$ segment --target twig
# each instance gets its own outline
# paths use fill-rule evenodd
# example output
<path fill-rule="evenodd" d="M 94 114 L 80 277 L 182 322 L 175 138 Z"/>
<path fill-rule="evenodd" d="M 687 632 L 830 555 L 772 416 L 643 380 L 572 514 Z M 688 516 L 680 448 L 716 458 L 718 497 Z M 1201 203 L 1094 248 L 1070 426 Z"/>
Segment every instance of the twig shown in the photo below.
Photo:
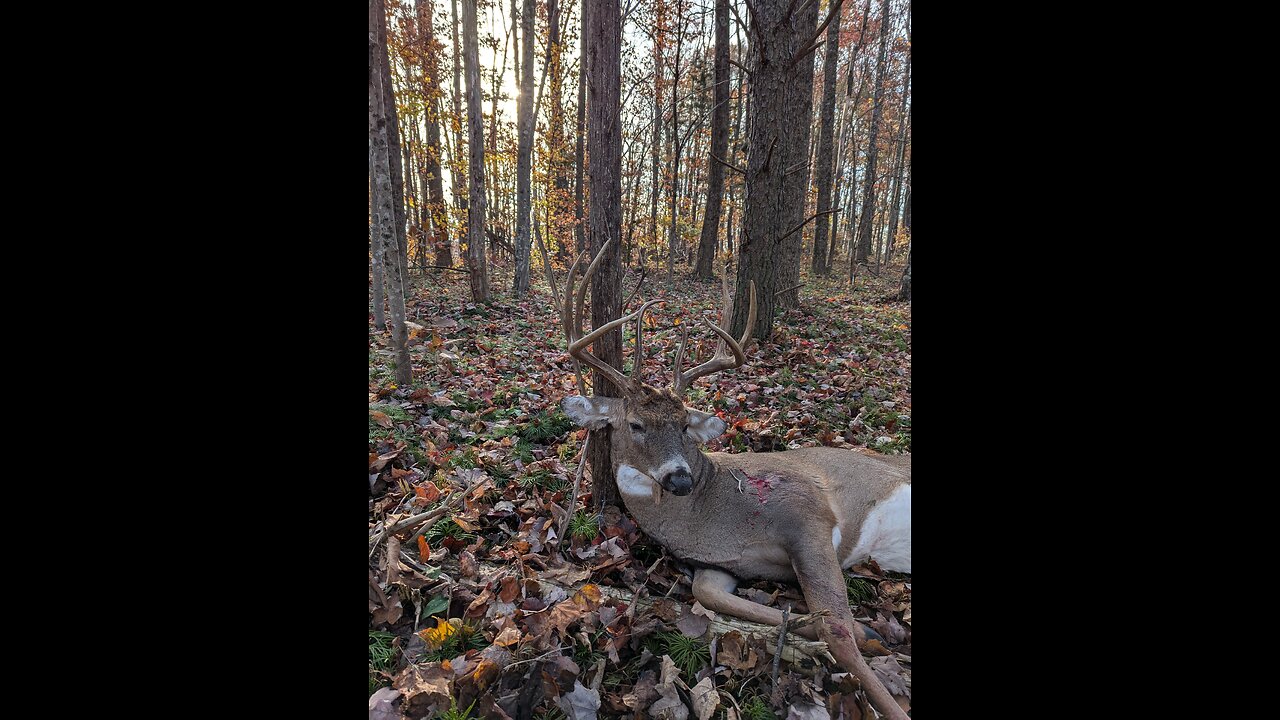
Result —
<path fill-rule="evenodd" d="M 788 622 L 791 606 L 789 603 L 783 611 L 783 619 L 781 624 L 778 628 L 779 632 L 777 646 L 774 658 L 772 670 L 772 684 L 776 687 L 778 679 L 783 646 L 787 632 Z"/>
<path fill-rule="evenodd" d="M 483 481 L 489 479 L 487 475 L 473 483 L 465 489 L 451 494 L 440 507 L 411 517 L 400 521 L 385 529 L 371 540 L 369 556 L 371 558 L 379 545 L 387 536 L 413 526 L 439 517 L 447 512 Z M 414 535 L 409 542 L 413 543 L 425 528 Z"/>
<path fill-rule="evenodd" d="M 777 242 L 780 242 L 801 229 L 810 222 L 819 216 L 828 214 L 832 214 L 841 211 L 837 208 L 826 211 L 819 212 L 814 214 L 779 238 Z"/>
<path fill-rule="evenodd" d="M 637 296 L 645 278 L 647 271 L 647 266 L 643 265 L 641 267 L 641 275 L 639 280 L 632 293 L 631 297 L 621 307 L 626 308 Z"/>
<path fill-rule="evenodd" d="M 576 512 L 576 506 L 587 457 L 587 453 L 591 432 L 588 428 L 584 442 L 578 467 L 575 476 L 572 497 L 567 513 L 559 532 L 560 536 L 563 542 L 565 528 L 572 517 Z"/>
<path fill-rule="evenodd" d="M 745 176 L 747 171 L 722 159 L 713 153 L 711 153 L 712 159 L 725 167 L 742 175 Z"/>
<path fill-rule="evenodd" d="M 791 287 L 780 290 L 775 293 L 775 297 L 799 288 L 804 286 L 804 283 L 800 283 Z"/>

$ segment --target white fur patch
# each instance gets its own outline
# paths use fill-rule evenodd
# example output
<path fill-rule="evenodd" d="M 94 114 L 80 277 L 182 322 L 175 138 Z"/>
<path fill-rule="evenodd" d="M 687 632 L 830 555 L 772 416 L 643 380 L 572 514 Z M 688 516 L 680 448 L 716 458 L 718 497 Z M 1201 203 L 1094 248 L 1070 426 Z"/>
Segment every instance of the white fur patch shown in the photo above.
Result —
<path fill-rule="evenodd" d="M 618 469 L 616 478 L 620 492 L 631 497 L 652 497 L 653 489 L 656 484 L 650 477 L 631 466 L 622 463 Z"/>
<path fill-rule="evenodd" d="M 652 477 L 659 480 L 672 473 L 681 472 L 685 474 L 692 474 L 686 461 L 682 458 L 678 458 L 673 460 L 669 460 L 656 469 Z"/>
<path fill-rule="evenodd" d="M 896 490 L 885 500 L 875 506 L 865 519 L 856 545 L 848 558 L 842 563 L 842 567 L 847 568 L 869 556 L 875 559 L 881 568 L 896 572 L 911 573 L 911 484 L 905 484 Z"/>
<path fill-rule="evenodd" d="M 840 547 L 841 539 L 842 539 L 841 532 L 839 526 L 834 526 L 832 532 L 832 542 L 835 549 L 838 553 Z"/>

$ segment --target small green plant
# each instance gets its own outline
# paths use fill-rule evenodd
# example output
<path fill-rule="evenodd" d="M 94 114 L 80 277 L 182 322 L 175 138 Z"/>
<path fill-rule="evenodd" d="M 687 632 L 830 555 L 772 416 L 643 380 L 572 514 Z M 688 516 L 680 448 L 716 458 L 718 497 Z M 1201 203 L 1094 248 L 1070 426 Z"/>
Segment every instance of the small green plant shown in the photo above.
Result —
<path fill-rule="evenodd" d="M 476 624 L 465 623 L 449 636 L 437 650 L 425 653 L 419 658 L 419 662 L 433 662 L 453 659 L 471 649 L 483 649 L 489 644 Z"/>
<path fill-rule="evenodd" d="M 573 536 L 586 541 L 594 539 L 599 533 L 598 519 L 594 513 L 589 514 L 585 511 L 580 511 L 575 514 L 570 523 L 570 531 Z"/>
<path fill-rule="evenodd" d="M 667 654 L 688 680 L 692 681 L 697 671 L 710 661 L 709 649 L 708 645 L 697 638 L 690 638 L 677 631 L 660 632 L 655 635 L 660 652 L 654 654 Z"/>
<path fill-rule="evenodd" d="M 393 668 L 398 649 L 392 645 L 396 636 L 390 632 L 370 630 L 369 635 L 369 661 L 371 666 L 378 670 L 389 671 Z"/>
<path fill-rule="evenodd" d="M 530 443 L 546 444 L 562 436 L 569 431 L 574 428 L 574 423 L 557 408 L 553 410 L 541 413 L 534 417 L 520 429 L 520 436 Z"/>
<path fill-rule="evenodd" d="M 851 577 L 846 575 L 845 582 L 848 601 L 851 606 L 866 602 L 872 602 L 876 597 L 876 590 L 874 584 L 867 580 L 860 578 Z"/>
<path fill-rule="evenodd" d="M 435 546 L 445 537 L 449 537 L 460 540 L 470 541 L 475 539 L 475 534 L 464 530 L 451 517 L 446 519 L 439 521 L 425 532 L 424 536 L 430 545 Z"/>
<path fill-rule="evenodd" d="M 457 707 L 455 698 L 451 698 L 450 708 L 446 711 L 440 713 L 435 716 L 436 720 L 469 720 L 471 711 L 475 704 L 474 700 L 465 710 L 461 710 Z"/>
<path fill-rule="evenodd" d="M 767 701 L 761 695 L 755 695 L 741 704 L 742 716 L 745 720 L 777 720 L 777 716 L 772 710 Z"/>
<path fill-rule="evenodd" d="M 571 486 L 565 479 L 557 477 L 549 471 L 539 466 L 517 480 L 517 484 L 526 489 L 542 489 L 557 492 Z"/>

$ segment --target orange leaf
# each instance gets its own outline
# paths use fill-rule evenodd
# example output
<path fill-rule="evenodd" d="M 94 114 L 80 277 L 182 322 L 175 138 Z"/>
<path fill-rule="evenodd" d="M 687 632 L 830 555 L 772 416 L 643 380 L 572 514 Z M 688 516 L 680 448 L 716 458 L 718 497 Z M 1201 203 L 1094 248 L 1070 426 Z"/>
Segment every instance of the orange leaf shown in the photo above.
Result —
<path fill-rule="evenodd" d="M 412 502 L 420 507 L 426 507 L 437 500 L 440 494 L 438 487 L 434 483 L 428 482 L 421 486 L 414 487 L 414 491 L 417 497 Z"/>
<path fill-rule="evenodd" d="M 424 536 L 418 536 L 418 543 L 420 555 L 420 559 L 424 562 L 428 562 L 430 560 L 431 550 Z"/>
<path fill-rule="evenodd" d="M 374 410 L 369 412 L 376 423 L 385 428 L 391 428 L 393 423 L 389 416 L 383 412 Z"/>

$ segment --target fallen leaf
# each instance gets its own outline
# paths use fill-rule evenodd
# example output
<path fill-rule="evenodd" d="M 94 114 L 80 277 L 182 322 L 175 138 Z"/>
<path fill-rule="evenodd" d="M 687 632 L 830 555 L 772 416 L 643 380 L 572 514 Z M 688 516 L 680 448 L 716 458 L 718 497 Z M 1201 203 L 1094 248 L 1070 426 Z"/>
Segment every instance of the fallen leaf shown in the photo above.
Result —
<path fill-rule="evenodd" d="M 373 410 L 375 411 L 370 411 L 370 415 L 378 425 L 388 429 L 392 427 L 393 423 L 389 416 L 384 412 Z"/>
<path fill-rule="evenodd" d="M 596 720 L 597 714 L 601 704 L 599 692 L 593 689 L 588 689 L 575 679 L 573 691 L 558 698 L 557 703 L 564 712 L 568 720 Z"/>
<path fill-rule="evenodd" d="M 416 496 L 413 502 L 420 507 L 426 507 L 435 502 L 441 494 L 438 487 L 433 482 L 427 482 L 422 485 L 414 487 L 414 491 Z"/>
<path fill-rule="evenodd" d="M 431 550 L 425 537 L 420 535 L 418 538 L 418 547 L 420 555 L 420 559 L 424 562 L 429 562 L 431 555 Z"/>
<path fill-rule="evenodd" d="M 790 704 L 786 720 L 831 720 L 829 712 L 824 706 L 811 703 L 801 702 Z"/>
<path fill-rule="evenodd" d="M 719 697 L 712 683 L 711 676 L 704 678 L 690 690 L 691 701 L 694 713 L 699 720 L 708 720 L 714 715 L 719 703 Z"/>
<path fill-rule="evenodd" d="M 403 694 L 398 690 L 387 687 L 382 687 L 369 698 L 369 720 L 400 720 L 401 714 L 395 702 Z"/>
<path fill-rule="evenodd" d="M 494 639 L 494 644 L 505 647 L 512 645 L 518 642 L 521 636 L 520 630 L 514 626 L 508 626 L 499 633 Z"/>
<path fill-rule="evenodd" d="M 456 633 L 461 625 L 461 621 L 456 619 L 447 620 L 436 618 L 437 624 L 435 628 L 424 628 L 417 633 L 425 642 L 429 650 L 437 650 Z"/>

